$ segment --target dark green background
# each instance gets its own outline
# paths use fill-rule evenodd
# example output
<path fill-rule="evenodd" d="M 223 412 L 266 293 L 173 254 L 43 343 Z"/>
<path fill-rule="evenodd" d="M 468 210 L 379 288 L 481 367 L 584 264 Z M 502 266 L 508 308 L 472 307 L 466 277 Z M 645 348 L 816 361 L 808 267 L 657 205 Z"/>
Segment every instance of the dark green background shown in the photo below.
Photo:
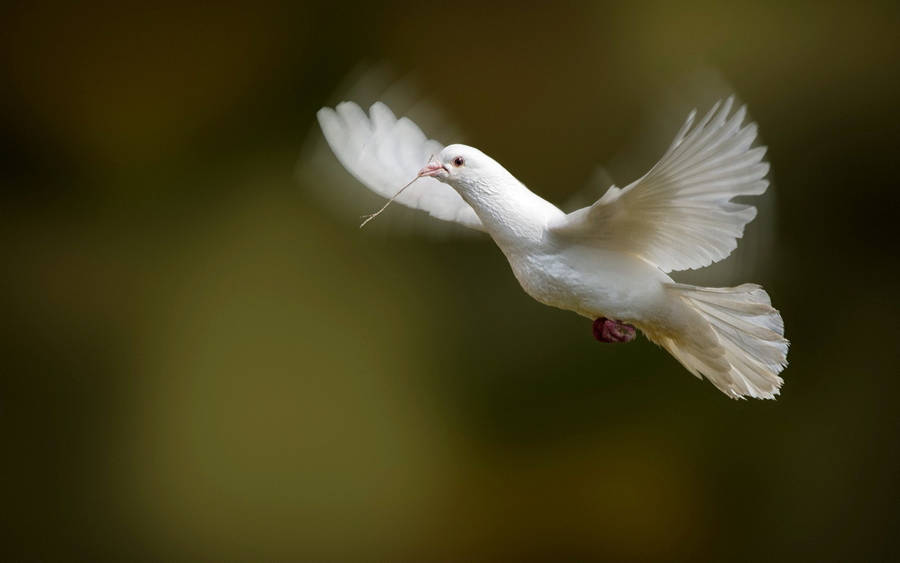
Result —
<path fill-rule="evenodd" d="M 130 7 L 62 2 L 4 7 L 0 13 L 2 151 L 0 221 L 5 271 L 0 289 L 4 352 L 0 405 L 3 550 L 7 559 L 303 560 L 604 559 L 615 560 L 874 560 L 888 557 L 895 546 L 898 490 L 897 220 L 900 11 L 895 4 L 669 2 L 621 6 L 589 3 L 283 4 L 252 2 L 201 7 L 171 3 Z M 645 340 L 610 348 L 592 341 L 588 320 L 534 303 L 519 289 L 499 251 L 483 238 L 394 237 L 355 228 L 373 200 L 339 213 L 317 196 L 308 174 L 297 180 L 297 158 L 315 131 L 314 112 L 340 95 L 340 84 L 361 61 L 388 62 L 401 74 L 414 72 L 424 92 L 445 107 L 471 142 L 495 156 L 542 196 L 562 202 L 649 126 L 670 139 L 682 115 L 657 123 L 653 109 L 699 68 L 715 68 L 749 106 L 769 149 L 776 194 L 770 218 L 775 241 L 751 280 L 765 284 L 783 314 L 792 344 L 783 395 L 777 402 L 730 401 Z"/>

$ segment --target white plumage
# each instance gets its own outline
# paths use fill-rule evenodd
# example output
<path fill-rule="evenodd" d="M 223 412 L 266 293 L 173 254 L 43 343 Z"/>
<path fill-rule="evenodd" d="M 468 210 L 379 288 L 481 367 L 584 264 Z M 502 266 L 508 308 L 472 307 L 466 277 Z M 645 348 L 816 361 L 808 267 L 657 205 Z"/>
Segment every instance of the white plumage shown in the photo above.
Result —
<path fill-rule="evenodd" d="M 622 189 L 613 186 L 594 204 L 567 214 L 530 191 L 501 165 L 477 149 L 463 145 L 443 146 L 428 138 L 407 118 L 396 119 L 387 107 L 377 102 L 367 115 L 355 104 L 346 101 L 333 110 L 324 107 L 317 115 L 325 137 L 338 159 L 355 177 L 378 194 L 389 197 L 418 173 L 419 180 L 397 198 L 398 203 L 426 211 L 435 217 L 487 232 L 503 251 L 523 289 L 538 301 L 595 319 L 615 319 L 613 327 L 636 326 L 697 376 L 703 376 L 730 397 L 774 398 L 781 386 L 788 346 L 781 317 L 762 288 L 749 283 L 733 288 L 705 288 L 678 284 L 666 274 L 671 271 L 700 268 L 723 259 L 735 249 L 746 224 L 756 216 L 755 206 L 730 201 L 736 196 L 761 195 L 768 187 L 764 147 L 750 148 L 756 137 L 756 124 L 744 125 L 745 107 L 731 114 L 732 99 L 714 106 L 696 126 L 693 111 L 660 161 L 644 176 Z"/>
<path fill-rule="evenodd" d="M 696 127 L 691 128 L 696 114 L 692 112 L 670 147 L 660 160 L 646 175 L 622 189 L 613 186 L 594 205 L 569 214 L 559 229 L 593 238 L 594 243 L 608 248 L 637 253 L 667 272 L 704 267 L 727 257 L 736 247 L 745 225 L 756 217 L 756 207 L 730 202 L 734 196 L 762 194 L 769 186 L 765 178 L 770 166 L 761 160 L 766 152 L 764 147 L 748 149 L 757 135 L 755 123 L 740 127 L 746 112 L 743 107 L 727 118 L 733 102 L 730 97 L 722 107 L 717 103 Z"/>
<path fill-rule="evenodd" d="M 376 193 L 385 197 L 392 197 L 399 188 L 410 181 L 430 157 L 439 154 L 443 147 L 438 141 L 427 139 L 417 125 L 405 117 L 398 120 L 387 106 L 379 102 L 372 105 L 368 117 L 356 103 L 343 102 L 334 109 L 322 108 L 318 113 L 318 119 L 325 137 L 338 159 L 351 174 Z M 394 201 L 409 207 L 422 210 L 439 219 L 456 222 L 473 229 L 484 230 L 475 212 L 453 188 L 432 178 L 421 178 Z"/>

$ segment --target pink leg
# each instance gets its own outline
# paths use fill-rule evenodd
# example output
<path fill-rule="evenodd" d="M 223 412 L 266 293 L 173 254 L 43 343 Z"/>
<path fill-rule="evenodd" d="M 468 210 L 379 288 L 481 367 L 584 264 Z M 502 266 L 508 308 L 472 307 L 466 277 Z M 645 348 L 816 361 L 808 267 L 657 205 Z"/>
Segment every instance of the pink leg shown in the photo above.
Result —
<path fill-rule="evenodd" d="M 608 343 L 631 342 L 636 336 L 636 328 L 632 325 L 612 320 L 604 317 L 600 317 L 593 322 L 593 334 L 596 339 L 601 342 Z"/>

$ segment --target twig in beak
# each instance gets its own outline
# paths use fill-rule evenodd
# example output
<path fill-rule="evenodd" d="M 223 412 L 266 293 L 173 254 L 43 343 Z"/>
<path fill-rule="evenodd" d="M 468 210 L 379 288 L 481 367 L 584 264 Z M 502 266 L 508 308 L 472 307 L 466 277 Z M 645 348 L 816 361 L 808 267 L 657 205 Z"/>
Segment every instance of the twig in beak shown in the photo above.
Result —
<path fill-rule="evenodd" d="M 384 204 L 385 205 L 375 213 L 363 216 L 364 220 L 359 227 L 361 229 L 370 221 L 376 217 L 384 211 L 400 194 L 422 176 L 417 175 L 417 176 L 402 188 Z"/>
<path fill-rule="evenodd" d="M 364 220 L 359 227 L 361 229 L 370 221 L 376 217 L 384 211 L 400 194 L 417 180 L 423 176 L 424 169 L 420 173 L 407 184 L 404 186 L 393 196 L 376 212 L 372 214 L 363 216 Z M 432 154 L 428 162 L 434 161 L 434 155 Z"/>

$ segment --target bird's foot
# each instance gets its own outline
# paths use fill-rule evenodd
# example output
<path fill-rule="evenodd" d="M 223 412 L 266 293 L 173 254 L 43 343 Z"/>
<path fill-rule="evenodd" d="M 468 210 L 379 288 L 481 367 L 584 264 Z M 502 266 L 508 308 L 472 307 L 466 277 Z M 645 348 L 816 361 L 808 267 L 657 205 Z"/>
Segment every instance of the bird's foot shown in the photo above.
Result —
<path fill-rule="evenodd" d="M 604 317 L 600 317 L 593 322 L 593 335 L 598 341 L 606 343 L 626 343 L 632 341 L 636 336 L 636 330 L 634 326 L 629 324 L 620 322 L 610 319 Z"/>

